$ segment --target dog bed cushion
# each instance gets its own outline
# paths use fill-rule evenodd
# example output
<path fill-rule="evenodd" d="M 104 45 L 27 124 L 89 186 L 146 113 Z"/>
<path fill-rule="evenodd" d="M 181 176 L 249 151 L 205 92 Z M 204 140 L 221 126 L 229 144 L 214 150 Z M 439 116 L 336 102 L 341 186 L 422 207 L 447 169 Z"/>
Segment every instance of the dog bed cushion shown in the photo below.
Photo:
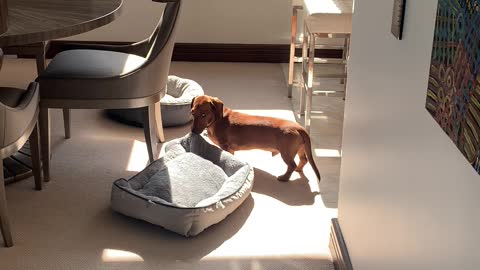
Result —
<path fill-rule="evenodd" d="M 219 222 L 225 218 L 237 208 L 249 196 L 253 182 L 253 170 L 251 166 L 237 159 L 232 155 L 207 142 L 199 135 L 191 133 L 182 138 L 176 139 L 166 144 L 164 156 L 130 179 L 119 179 L 113 183 L 111 198 L 111 205 L 114 210 L 125 215 L 155 224 L 185 236 L 195 236 L 210 226 Z"/>
<path fill-rule="evenodd" d="M 168 77 L 167 91 L 166 95 L 162 98 L 161 103 L 162 122 L 164 126 L 176 126 L 185 124 L 192 120 L 192 116 L 190 112 L 190 106 L 193 98 L 203 95 L 204 92 L 201 86 L 193 80 L 185 79 L 172 75 Z"/>
<path fill-rule="evenodd" d="M 203 88 L 196 82 L 192 80 L 186 79 L 171 75 L 172 76 L 168 76 L 167 91 L 165 95 L 160 101 L 161 105 L 162 123 L 164 127 L 183 125 L 191 121 L 192 117 L 190 111 L 191 102 L 193 98 L 204 94 Z M 141 109 L 107 109 L 107 115 L 116 120 L 127 124 L 142 127 L 143 125 L 143 115 Z"/>

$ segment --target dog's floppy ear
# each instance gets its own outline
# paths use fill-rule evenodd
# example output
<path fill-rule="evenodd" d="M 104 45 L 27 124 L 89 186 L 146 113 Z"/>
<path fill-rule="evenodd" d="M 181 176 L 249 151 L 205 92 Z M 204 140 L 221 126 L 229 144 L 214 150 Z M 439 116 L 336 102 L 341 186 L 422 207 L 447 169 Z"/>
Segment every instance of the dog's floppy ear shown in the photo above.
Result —
<path fill-rule="evenodd" d="M 196 97 L 193 97 L 191 103 L 191 108 L 193 108 L 194 100 L 195 102 Z"/>
<path fill-rule="evenodd" d="M 219 99 L 215 97 L 211 99 L 210 104 L 212 105 L 213 109 L 216 119 L 220 119 L 223 118 L 223 106 L 224 106 L 223 102 Z"/>

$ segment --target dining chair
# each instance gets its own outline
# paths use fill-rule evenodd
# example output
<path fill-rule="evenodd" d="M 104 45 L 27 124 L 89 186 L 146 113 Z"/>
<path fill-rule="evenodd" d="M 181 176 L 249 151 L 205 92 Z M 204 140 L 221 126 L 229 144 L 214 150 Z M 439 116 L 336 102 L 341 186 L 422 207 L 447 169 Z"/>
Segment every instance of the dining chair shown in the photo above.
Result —
<path fill-rule="evenodd" d="M 312 101 L 312 96 L 345 97 L 346 93 L 347 71 L 347 66 L 349 51 L 350 36 L 352 29 L 353 0 L 303 0 L 304 20 L 302 55 L 302 82 L 300 90 L 300 115 L 305 115 L 305 129 L 310 130 L 311 123 Z M 329 58 L 315 58 L 315 48 L 330 49 L 335 49 L 339 47 L 343 50 L 343 55 L 341 59 Z M 324 41 L 339 38 L 344 40 L 343 45 L 339 46 L 332 45 Z M 319 86 L 313 89 L 314 81 L 314 64 L 318 64 L 320 69 L 316 78 Z M 326 79 L 331 80 L 338 80 L 338 84 L 333 86 L 324 84 Z M 342 67 L 342 72 L 331 72 L 329 67 L 338 66 Z M 318 40 L 324 43 L 317 43 Z M 323 72 L 323 69 L 328 71 Z"/>
<path fill-rule="evenodd" d="M 40 85 L 40 123 L 41 145 L 44 177 L 47 182 L 50 177 L 49 165 L 50 161 L 50 133 L 49 108 L 76 109 L 111 109 L 144 108 L 144 131 L 150 163 L 158 156 L 156 144 L 164 141 L 164 137 L 161 119 L 160 100 L 165 94 L 178 20 L 183 0 L 152 0 L 156 2 L 166 3 L 162 16 L 156 28 L 150 37 L 142 41 L 128 45 L 78 44 L 70 44 L 71 50 L 64 51 L 56 55 L 45 70 L 37 79 Z M 69 128 L 70 123 L 65 121 Z"/>
<path fill-rule="evenodd" d="M 35 184 L 35 189 L 41 191 L 42 187 L 39 141 L 37 122 L 39 110 L 39 88 L 37 83 L 31 82 L 26 90 L 14 88 L 0 87 L 0 157 L 2 161 L 0 165 L 0 227 L 4 241 L 5 246 L 9 247 L 13 246 L 13 242 L 8 215 L 3 170 L 3 160 L 15 153 L 22 148 L 28 139 L 30 143 L 30 149 L 32 160 L 32 165 Z"/>

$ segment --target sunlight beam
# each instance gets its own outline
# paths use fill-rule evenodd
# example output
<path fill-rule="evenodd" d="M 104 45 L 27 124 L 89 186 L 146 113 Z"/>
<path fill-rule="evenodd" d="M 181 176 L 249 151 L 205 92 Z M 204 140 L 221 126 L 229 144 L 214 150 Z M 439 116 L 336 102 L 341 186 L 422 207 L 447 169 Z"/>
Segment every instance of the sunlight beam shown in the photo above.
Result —
<path fill-rule="evenodd" d="M 234 110 L 236 111 L 251 115 L 261 116 L 274 117 L 292 121 L 295 121 L 295 114 L 290 110 L 242 110 L 238 109 L 240 110 Z"/>
<path fill-rule="evenodd" d="M 144 169 L 148 163 L 148 154 L 146 146 L 146 143 L 136 140 L 133 143 L 132 148 L 127 166 L 126 170 L 129 171 L 138 172 Z"/>
<path fill-rule="evenodd" d="M 318 157 L 341 157 L 341 154 L 339 150 L 335 149 L 322 149 L 316 148 L 318 149 L 314 149 L 315 155 Z"/>
<path fill-rule="evenodd" d="M 144 261 L 142 257 L 132 252 L 120 250 L 110 249 L 104 249 L 102 255 L 102 260 L 105 262 L 142 262 Z"/>
<path fill-rule="evenodd" d="M 145 59 L 141 57 L 134 55 L 129 55 L 126 60 L 123 66 L 123 69 L 121 74 L 125 74 L 134 70 L 143 64 L 144 61 L 145 63 Z"/>
<path fill-rule="evenodd" d="M 323 14 L 327 13 L 332 14 L 340 14 L 342 13 L 341 9 L 337 6 L 333 0 L 320 0 L 322 1 L 316 0 L 303 0 L 306 1 L 305 6 L 309 8 L 309 13 L 312 14 L 320 13 Z"/>

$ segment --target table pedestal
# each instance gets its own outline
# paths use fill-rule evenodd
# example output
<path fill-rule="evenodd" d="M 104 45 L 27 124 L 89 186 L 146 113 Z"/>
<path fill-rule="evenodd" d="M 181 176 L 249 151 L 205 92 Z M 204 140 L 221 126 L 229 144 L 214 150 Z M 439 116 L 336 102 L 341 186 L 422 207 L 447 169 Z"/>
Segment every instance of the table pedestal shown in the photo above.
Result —
<path fill-rule="evenodd" d="M 3 160 L 4 170 L 4 174 L 5 184 L 8 184 L 22 180 L 32 176 L 32 163 L 30 151 L 30 146 L 28 141 L 20 150 L 11 156 Z"/>

